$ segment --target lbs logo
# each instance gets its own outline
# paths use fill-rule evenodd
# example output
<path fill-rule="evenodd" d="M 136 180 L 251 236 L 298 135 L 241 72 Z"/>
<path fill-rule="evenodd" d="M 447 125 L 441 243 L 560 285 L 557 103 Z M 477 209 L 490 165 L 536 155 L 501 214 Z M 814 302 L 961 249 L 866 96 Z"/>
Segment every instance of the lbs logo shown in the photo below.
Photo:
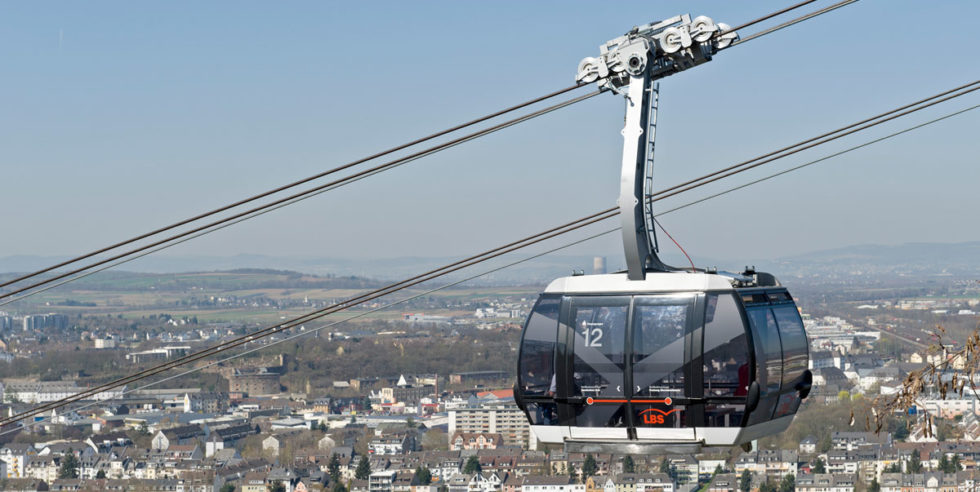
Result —
<path fill-rule="evenodd" d="M 676 409 L 665 411 L 659 409 L 651 408 L 640 412 L 644 425 L 663 425 L 665 422 L 665 417 L 678 410 Z"/>

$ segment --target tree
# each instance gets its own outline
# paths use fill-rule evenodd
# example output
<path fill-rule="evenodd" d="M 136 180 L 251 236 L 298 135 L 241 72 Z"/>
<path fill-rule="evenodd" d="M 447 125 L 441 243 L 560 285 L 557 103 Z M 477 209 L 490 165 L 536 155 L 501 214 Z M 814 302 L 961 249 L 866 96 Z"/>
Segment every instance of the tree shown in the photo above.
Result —
<path fill-rule="evenodd" d="M 284 484 L 280 481 L 276 481 L 276 482 L 269 486 L 268 487 L 269 492 L 286 492 L 286 488 Z"/>
<path fill-rule="evenodd" d="M 936 433 L 935 437 L 941 442 L 948 441 L 954 439 L 953 435 L 954 429 L 953 423 L 948 420 L 944 419 L 939 419 L 935 419 L 936 425 Z"/>
<path fill-rule="evenodd" d="M 893 437 L 897 440 L 903 440 L 907 438 L 910 434 L 908 427 L 904 425 L 897 427 L 892 433 Z"/>
<path fill-rule="evenodd" d="M 776 492 L 778 491 L 777 487 L 772 484 L 767 477 L 765 481 L 761 484 L 759 488 L 759 492 Z"/>
<path fill-rule="evenodd" d="M 781 481 L 778 488 L 779 492 L 795 492 L 795 476 L 791 474 L 785 474 Z"/>
<path fill-rule="evenodd" d="M 355 478 L 361 480 L 366 480 L 370 477 L 371 471 L 370 464 L 367 457 L 362 455 L 355 470 Z"/>
<path fill-rule="evenodd" d="M 829 451 L 832 447 L 833 443 L 832 438 L 829 432 L 826 432 L 821 438 L 818 444 L 818 448 L 821 453 L 825 453 Z"/>
<path fill-rule="evenodd" d="M 594 457 L 592 454 L 588 454 L 585 459 L 583 464 L 582 477 L 583 480 L 596 474 L 598 470 L 598 466 Z"/>
<path fill-rule="evenodd" d="M 949 459 L 944 453 L 939 461 L 938 466 L 940 470 L 945 473 L 954 473 L 961 470 L 960 459 L 958 454 L 954 455 L 952 459 Z"/>
<path fill-rule="evenodd" d="M 318 427 L 318 430 L 323 433 L 324 433 L 328 432 L 328 428 L 325 422 L 323 421 L 321 421 Z"/>
<path fill-rule="evenodd" d="M 877 479 L 877 477 L 875 477 L 869 485 L 867 491 L 868 492 L 880 492 L 880 485 Z"/>
<path fill-rule="evenodd" d="M 348 492 L 347 488 L 345 487 L 343 483 L 339 481 L 335 481 L 333 486 L 331 490 L 331 492 Z"/>
<path fill-rule="evenodd" d="M 813 470 L 814 473 L 823 474 L 827 473 L 826 472 L 826 467 L 824 462 L 821 458 L 817 458 Z"/>
<path fill-rule="evenodd" d="M 907 465 L 907 473 L 913 474 L 922 472 L 921 456 L 919 450 L 915 449 L 912 453 L 909 461 Z"/>
<path fill-rule="evenodd" d="M 482 471 L 482 467 L 477 456 L 473 455 L 468 458 L 464 466 L 463 471 L 464 474 L 470 475 L 474 473 L 478 473 Z"/>
<path fill-rule="evenodd" d="M 220 488 L 219 492 L 235 492 L 235 488 L 234 484 L 230 483 L 226 483 Z"/>
<path fill-rule="evenodd" d="M 739 488 L 741 492 L 749 492 L 751 489 L 752 476 L 747 468 L 743 470 L 740 476 L 739 484 Z"/>
<path fill-rule="evenodd" d="M 624 473 L 635 473 L 635 463 L 633 459 L 629 454 L 623 459 L 623 469 Z"/>
<path fill-rule="evenodd" d="M 61 479 L 73 479 L 78 478 L 78 471 L 79 463 L 77 458 L 71 449 L 69 449 L 67 454 L 63 458 L 59 469 L 58 476 Z"/>
<path fill-rule="evenodd" d="M 431 471 L 426 467 L 421 466 L 416 469 L 415 474 L 419 485 L 430 485 L 432 480 Z"/>
<path fill-rule="evenodd" d="M 900 464 L 896 462 L 884 468 L 883 473 L 900 473 L 902 472 Z"/>
<path fill-rule="evenodd" d="M 339 482 L 341 478 L 340 465 L 340 460 L 337 454 L 333 453 L 328 463 L 328 473 L 331 478 L 334 482 Z"/>
<path fill-rule="evenodd" d="M 95 477 L 97 479 L 105 479 L 106 477 L 105 470 L 99 469 Z"/>

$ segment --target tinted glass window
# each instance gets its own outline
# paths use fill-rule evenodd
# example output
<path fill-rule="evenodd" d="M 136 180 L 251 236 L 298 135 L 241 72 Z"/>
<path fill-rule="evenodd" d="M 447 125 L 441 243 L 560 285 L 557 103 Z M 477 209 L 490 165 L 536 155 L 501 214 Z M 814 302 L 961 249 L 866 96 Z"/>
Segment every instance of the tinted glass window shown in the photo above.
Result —
<path fill-rule="evenodd" d="M 555 346 L 557 335 L 560 298 L 554 297 L 542 297 L 535 306 L 528 320 L 523 337 L 519 367 L 520 384 L 526 396 L 545 396 L 554 384 L 554 374 Z"/>
<path fill-rule="evenodd" d="M 757 362 L 756 377 L 759 382 L 762 396 L 777 393 L 780 389 L 782 378 L 782 351 L 778 328 L 772 312 L 768 307 L 747 308 L 747 313 L 752 327 L 754 340 L 756 348 Z"/>
<path fill-rule="evenodd" d="M 712 294 L 707 296 L 704 335 L 704 397 L 719 396 L 743 396 L 747 394 L 750 374 L 748 341 L 741 314 L 732 295 L 716 295 Z"/>
<path fill-rule="evenodd" d="M 708 399 L 705 405 L 706 426 L 715 427 L 736 427 L 740 425 L 744 415 L 745 405 L 733 402 L 711 401 L 711 397 L 744 397 L 747 393 L 751 373 L 747 332 L 736 299 L 730 294 L 708 294 L 706 300 L 705 323 L 703 345 L 704 396 Z"/>
<path fill-rule="evenodd" d="M 623 375 L 626 364 L 625 355 L 626 324 L 629 305 L 629 298 L 610 297 L 606 298 L 574 298 L 571 304 L 571 317 L 573 333 L 573 381 L 569 392 L 571 396 L 592 397 L 596 404 L 580 407 L 576 416 L 576 426 L 607 426 L 618 427 L 626 425 L 624 408 Z"/>
<path fill-rule="evenodd" d="M 808 352 L 807 341 L 802 321 L 795 305 L 783 305 L 772 307 L 779 327 L 784 352 L 783 371 L 783 389 L 784 393 L 780 398 L 775 411 L 774 417 L 780 417 L 796 413 L 801 402 L 799 395 L 795 388 L 808 364 Z"/>
<path fill-rule="evenodd" d="M 637 427 L 679 427 L 685 424 L 685 407 L 672 401 L 667 405 L 667 398 L 684 398 L 685 340 L 692 325 L 690 320 L 694 296 L 671 297 L 637 298 L 634 305 L 633 326 L 633 403 L 634 422 Z"/>
<path fill-rule="evenodd" d="M 774 306 L 773 311 L 779 327 L 784 355 L 783 378 L 783 388 L 794 386 L 799 378 L 807 368 L 808 362 L 808 352 L 807 341 L 802 321 L 795 305 Z"/>
<path fill-rule="evenodd" d="M 633 359 L 634 369 L 633 376 L 634 386 L 638 387 L 637 396 L 648 397 L 682 396 L 684 381 L 684 338 L 687 333 L 690 299 L 666 299 L 662 300 L 646 299 L 637 299 L 634 315 L 633 348 Z"/>

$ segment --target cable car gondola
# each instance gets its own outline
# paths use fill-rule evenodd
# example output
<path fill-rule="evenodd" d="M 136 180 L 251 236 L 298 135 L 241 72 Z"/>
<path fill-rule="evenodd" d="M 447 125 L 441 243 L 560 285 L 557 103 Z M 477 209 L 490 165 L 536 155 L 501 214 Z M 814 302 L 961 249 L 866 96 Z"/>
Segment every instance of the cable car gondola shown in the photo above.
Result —
<path fill-rule="evenodd" d="M 808 370 L 808 343 L 799 312 L 789 293 L 770 275 L 748 271 L 743 274 L 670 272 L 648 274 L 643 281 L 628 280 L 626 273 L 567 277 L 554 280 L 540 297 L 526 323 L 522 339 L 515 396 L 539 440 L 583 451 L 639 453 L 651 445 L 664 450 L 690 451 L 691 447 L 740 445 L 786 429 L 809 390 L 813 378 Z"/>
<path fill-rule="evenodd" d="M 702 16 L 692 20 L 686 15 L 639 27 L 601 47 L 600 58 L 586 58 L 579 64 L 578 82 L 594 82 L 628 98 L 619 203 L 627 271 L 618 274 L 563 277 L 552 282 L 541 295 L 527 319 L 522 336 L 515 397 L 540 442 L 565 445 L 568 451 L 637 453 L 649 452 L 691 452 L 703 446 L 745 445 L 758 438 L 784 431 L 809 391 L 813 380 L 808 368 L 808 342 L 800 315 L 792 297 L 774 276 L 749 269 L 740 274 L 676 269 L 658 259 L 652 206 L 653 155 L 658 89 L 651 81 L 702 64 L 738 36 L 727 27 Z"/>

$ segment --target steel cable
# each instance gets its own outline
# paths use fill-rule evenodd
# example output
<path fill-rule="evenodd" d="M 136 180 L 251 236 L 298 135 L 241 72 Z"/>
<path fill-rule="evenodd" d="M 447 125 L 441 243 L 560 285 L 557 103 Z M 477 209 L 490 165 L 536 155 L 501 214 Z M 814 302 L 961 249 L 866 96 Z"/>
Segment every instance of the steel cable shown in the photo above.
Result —
<path fill-rule="evenodd" d="M 222 225 L 253 214 L 260 211 L 288 203 L 294 203 L 301 198 L 314 196 L 320 192 L 335 189 L 339 187 L 442 151 L 543 115 L 588 99 L 605 91 L 597 90 L 492 126 L 408 155 L 309 189 L 209 223 L 89 264 L 4 293 L 0 293 L 1 300 L 77 274 L 156 247 L 210 229 L 215 229 Z"/>
<path fill-rule="evenodd" d="M 618 208 L 613 207 L 505 245 L 378 289 L 290 320 L 285 323 L 268 327 L 263 329 L 214 346 L 199 352 L 170 361 L 76 394 L 0 420 L 0 427 L 10 424 L 100 393 L 156 374 L 244 344 L 348 308 L 453 272 L 574 230 L 617 216 Z M 969 93 L 976 89 L 945 97 L 940 101 L 909 110 L 893 117 L 875 122 L 848 133 L 854 133 L 931 106 Z M 671 194 L 657 197 L 650 201 L 659 201 L 677 194 L 750 169 L 743 168 L 714 179 L 698 183 Z M 774 161 L 793 154 L 789 153 L 772 158 L 758 165 Z M 806 147 L 810 148 L 831 141 L 826 140 Z M 802 142 L 809 142 L 814 139 L 807 139 Z"/>
<path fill-rule="evenodd" d="M 356 160 L 334 168 L 243 199 L 154 230 L 44 268 L 22 276 L 0 283 L 0 288 L 5 287 L 106 252 L 159 234 L 217 214 L 327 176 L 422 143 L 492 119 L 566 93 L 584 86 L 584 84 L 576 84 L 481 117 Z"/>
<path fill-rule="evenodd" d="M 374 309 L 297 334 L 251 349 L 233 355 L 141 386 L 137 388 L 122 391 L 122 394 L 128 394 L 161 384 L 246 355 L 346 322 L 431 294 L 494 272 L 499 271 L 566 248 L 619 231 L 621 227 L 615 227 L 504 265 L 493 269 L 416 294 Z M 684 204 L 656 214 L 660 217 L 677 211 L 774 178 L 895 137 L 939 122 L 970 111 L 978 109 L 980 105 L 975 105 L 887 135 L 766 176 Z M 76 411 L 94 406 L 99 402 L 91 402 L 73 409 Z M 0 432 L 0 436 L 14 432 L 19 429 L 11 429 Z M 30 424 L 34 425 L 48 420 L 48 416 Z"/>
<path fill-rule="evenodd" d="M 586 84 L 576 84 L 464 123 L 371 155 L 321 173 L 296 181 L 154 230 L 15 278 L 0 283 L 0 289 L 118 248 L 177 228 L 263 198 L 398 151 L 414 146 L 418 144 L 541 102 L 584 86 Z M 219 224 L 240 222 L 239 218 L 253 214 L 257 208 L 245 212 L 142 247 L 71 271 L 22 288 L 0 294 L 1 300 L 59 280 L 69 278 L 82 278 L 89 275 L 73 276 L 87 270 L 91 270 L 131 255 L 136 255 L 143 251 L 166 249 L 156 247 L 184 237 L 201 237 L 198 233 L 212 227 L 216 230 L 224 228 Z M 845 0 L 829 7 L 794 19 L 774 28 L 755 34 L 734 44 L 767 34 L 853 2 L 857 0 Z M 717 36 L 756 24 L 809 4 L 817 0 L 806 0 L 716 34 Z M 280 203 L 292 201 L 296 195 L 265 205 L 273 207 Z M 336 182 L 325 185 L 328 189 L 333 189 Z M 70 279 L 56 285 L 62 285 L 74 280 Z M 373 175 L 377 170 L 369 170 L 368 175 Z M 98 268 L 96 272 L 105 270 L 107 268 Z M 34 294 L 28 294 L 17 299 L 21 299 Z M 366 177 L 362 175 L 353 180 Z M 309 191 L 315 193 L 317 189 Z"/>

